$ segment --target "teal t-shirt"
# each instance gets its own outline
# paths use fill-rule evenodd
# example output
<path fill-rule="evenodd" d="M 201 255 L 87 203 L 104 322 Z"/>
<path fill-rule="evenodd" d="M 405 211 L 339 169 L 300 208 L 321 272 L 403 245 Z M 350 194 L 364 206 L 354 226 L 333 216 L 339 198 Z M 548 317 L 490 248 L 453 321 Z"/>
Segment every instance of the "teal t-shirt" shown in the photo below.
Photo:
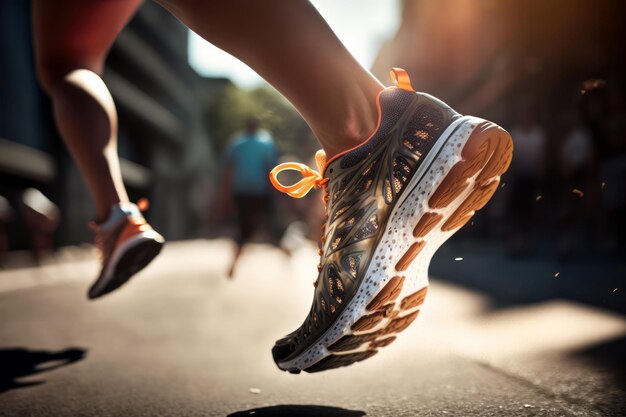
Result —
<path fill-rule="evenodd" d="M 226 163 L 229 164 L 233 172 L 233 193 L 236 195 L 264 195 L 269 193 L 271 185 L 268 178 L 269 173 L 277 163 L 278 155 L 277 149 L 271 136 L 267 131 L 258 131 L 252 134 L 246 132 L 235 139 L 228 150 Z"/>

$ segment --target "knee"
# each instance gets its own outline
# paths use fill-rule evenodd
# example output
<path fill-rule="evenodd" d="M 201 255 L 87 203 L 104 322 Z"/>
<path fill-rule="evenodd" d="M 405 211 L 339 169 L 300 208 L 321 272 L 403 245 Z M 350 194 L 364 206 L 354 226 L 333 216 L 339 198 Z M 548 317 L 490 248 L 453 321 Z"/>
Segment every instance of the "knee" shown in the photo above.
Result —
<path fill-rule="evenodd" d="M 63 67 L 62 63 L 52 59 L 37 59 L 36 64 L 36 74 L 39 84 L 46 93 L 51 94 L 53 87 L 61 81 L 67 72 Z"/>
<path fill-rule="evenodd" d="M 56 86 L 62 83 L 70 77 L 72 73 L 80 71 L 87 71 L 100 74 L 102 65 L 95 65 L 83 62 L 76 62 L 72 60 L 55 58 L 43 58 L 36 61 L 36 73 L 39 84 L 46 93 L 50 95 Z"/>

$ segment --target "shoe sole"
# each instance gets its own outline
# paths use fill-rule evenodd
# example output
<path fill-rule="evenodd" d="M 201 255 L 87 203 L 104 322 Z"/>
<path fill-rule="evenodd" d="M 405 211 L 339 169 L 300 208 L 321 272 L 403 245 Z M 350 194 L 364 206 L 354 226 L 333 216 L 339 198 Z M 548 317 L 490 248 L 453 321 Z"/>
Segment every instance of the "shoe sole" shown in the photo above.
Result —
<path fill-rule="evenodd" d="M 93 284 L 88 293 L 88 299 L 94 299 L 100 297 L 113 291 L 126 283 L 131 277 L 144 268 L 159 254 L 164 244 L 164 238 L 155 232 L 150 231 L 141 233 L 127 240 L 113 255 L 110 262 L 101 277 Z"/>
<path fill-rule="evenodd" d="M 448 127 L 428 154 L 392 211 L 384 233 L 379 241 L 357 292 L 341 314 L 324 334 L 300 355 L 288 361 L 278 363 L 279 368 L 294 373 L 304 370 L 308 372 L 317 372 L 349 365 L 370 358 L 381 348 L 388 345 L 415 320 L 425 299 L 428 286 L 428 266 L 433 255 L 442 244 L 471 219 L 475 212 L 483 207 L 497 190 L 501 175 L 507 170 L 511 162 L 513 145 L 509 133 L 493 123 L 471 116 L 464 116 Z"/>

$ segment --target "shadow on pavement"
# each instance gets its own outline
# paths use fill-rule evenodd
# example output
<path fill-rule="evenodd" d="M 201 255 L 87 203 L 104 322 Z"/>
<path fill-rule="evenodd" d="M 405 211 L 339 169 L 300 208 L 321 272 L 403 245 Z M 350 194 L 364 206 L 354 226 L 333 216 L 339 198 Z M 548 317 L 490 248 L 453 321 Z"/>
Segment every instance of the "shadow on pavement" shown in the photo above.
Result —
<path fill-rule="evenodd" d="M 20 382 L 20 378 L 29 376 L 56 369 L 61 367 L 66 366 L 81 360 L 85 357 L 86 350 L 79 348 L 69 348 L 64 350 L 58 351 L 30 350 L 25 348 L 2 348 L 0 351 L 0 394 L 10 390 L 42 384 L 46 382 L 41 380 L 36 381 Z"/>
<path fill-rule="evenodd" d="M 573 352 L 572 355 L 577 358 L 588 359 L 600 366 L 609 374 L 615 378 L 615 383 L 620 384 L 621 388 L 626 388 L 626 335 L 619 338 L 604 342 Z M 623 403 L 626 405 L 626 398 Z"/>
<path fill-rule="evenodd" d="M 565 261 L 556 259 L 550 255 L 515 258 L 508 256 L 503 247 L 490 247 L 479 244 L 455 244 L 443 246 L 433 259 L 429 273 L 437 279 L 480 291 L 494 298 L 493 309 L 505 308 L 515 305 L 536 303 L 553 299 L 566 299 L 620 313 L 626 314 L 625 287 L 626 262 L 622 259 L 597 256 L 585 256 Z"/>
<path fill-rule="evenodd" d="M 241 417 L 245 416 L 266 417 L 317 417 L 359 417 L 367 415 L 362 411 L 347 410 L 342 408 L 325 406 L 309 405 L 277 405 L 273 406 L 259 408 L 236 412 L 228 415 L 227 417 Z"/>
<path fill-rule="evenodd" d="M 618 338 L 593 345 L 578 350 L 571 353 L 572 358 L 589 361 L 600 370 L 595 375 L 603 375 L 602 379 L 606 381 L 605 385 L 601 385 L 603 401 L 597 402 L 596 407 L 605 415 L 626 416 L 626 397 L 624 393 L 626 389 L 626 335 Z M 589 382 L 592 388 L 596 382 L 591 378 Z"/>

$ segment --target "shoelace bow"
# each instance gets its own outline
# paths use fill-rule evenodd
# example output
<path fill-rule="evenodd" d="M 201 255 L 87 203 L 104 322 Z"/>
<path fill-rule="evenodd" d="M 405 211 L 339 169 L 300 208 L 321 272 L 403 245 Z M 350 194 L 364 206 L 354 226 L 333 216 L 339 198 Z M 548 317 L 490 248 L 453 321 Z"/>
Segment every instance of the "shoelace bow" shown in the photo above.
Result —
<path fill-rule="evenodd" d="M 314 188 L 316 189 L 323 188 L 324 192 L 323 199 L 326 210 L 329 202 L 329 192 L 327 186 L 330 179 L 324 177 L 318 172 L 306 165 L 294 162 L 279 164 L 270 172 L 269 177 L 272 184 L 277 190 L 295 198 L 302 198 L 307 195 L 310 190 Z M 278 174 L 287 170 L 299 171 L 304 178 L 292 185 L 287 186 L 279 182 L 277 178 Z M 317 267 L 319 273 L 322 269 L 321 262 L 321 257 L 323 254 L 323 247 L 326 240 L 325 235 L 326 222 L 329 218 L 327 211 L 324 218 L 324 223 L 321 227 L 322 234 L 320 239 L 321 243 L 317 253 L 320 257 L 320 262 Z"/>

